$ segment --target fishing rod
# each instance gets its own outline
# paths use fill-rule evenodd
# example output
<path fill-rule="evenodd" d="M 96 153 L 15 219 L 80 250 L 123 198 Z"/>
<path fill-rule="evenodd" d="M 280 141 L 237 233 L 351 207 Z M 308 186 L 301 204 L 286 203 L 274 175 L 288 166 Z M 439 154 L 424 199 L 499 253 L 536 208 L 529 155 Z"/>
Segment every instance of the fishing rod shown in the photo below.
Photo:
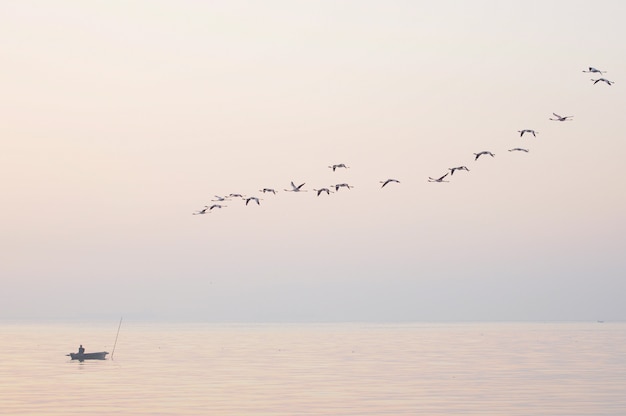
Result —
<path fill-rule="evenodd" d="M 113 349 L 111 355 L 111 361 L 113 358 L 113 354 L 114 356 L 115 349 L 119 334 L 122 322 L 123 317 L 121 317 L 120 320 L 118 327 L 118 328 L 115 340 Z"/>

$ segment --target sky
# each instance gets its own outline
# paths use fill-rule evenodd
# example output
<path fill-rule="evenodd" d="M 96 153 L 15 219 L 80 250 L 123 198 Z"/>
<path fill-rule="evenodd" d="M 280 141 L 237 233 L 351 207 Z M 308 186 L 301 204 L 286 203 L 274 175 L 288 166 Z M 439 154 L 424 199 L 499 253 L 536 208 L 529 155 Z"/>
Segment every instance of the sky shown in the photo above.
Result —
<path fill-rule="evenodd" d="M 626 320 L 626 191 L 623 163 L 626 147 L 622 113 L 626 105 L 625 3 L 621 1 L 298 1 L 195 1 L 191 0 L 77 1 L 0 0 L 0 144 L 0 285 L 0 319 L 111 320 L 157 320 L 223 322 Z M 260 205 L 233 198 L 207 215 L 191 215 L 218 197 L 234 193 L 260 197 Z M 354 187 L 318 197 L 313 190 L 345 182 Z M 468 167 L 441 184 L 427 181 L 463 164 Z M 602 70 L 613 85 L 591 82 L 600 75 L 582 72 L 590 66 Z M 574 116 L 570 122 L 551 121 L 552 113 Z M 308 192 L 285 192 L 291 181 Z M 474 154 L 485 149 L 496 154 L 474 160 Z M 538 136 L 518 135 L 521 129 L 535 129 Z M 328 166 L 341 163 L 350 167 L 333 172 Z M 381 181 L 390 178 L 401 181 L 381 188 Z M 277 195 L 258 192 L 265 187 L 277 189 Z M 518 146 L 530 152 L 508 152 Z"/>

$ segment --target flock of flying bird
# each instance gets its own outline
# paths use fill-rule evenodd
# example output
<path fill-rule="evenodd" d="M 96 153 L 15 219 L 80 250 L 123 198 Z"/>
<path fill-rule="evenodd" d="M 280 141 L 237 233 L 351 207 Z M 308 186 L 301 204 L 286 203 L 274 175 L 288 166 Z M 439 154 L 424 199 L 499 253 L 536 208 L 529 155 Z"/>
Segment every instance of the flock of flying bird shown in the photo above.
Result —
<path fill-rule="evenodd" d="M 247 196 L 237 193 L 231 193 L 225 196 L 221 196 L 215 195 L 215 199 L 211 199 L 212 205 L 206 205 L 201 209 L 192 213 L 192 215 L 201 215 L 210 213 L 214 210 L 220 209 L 226 207 L 222 202 L 238 199 L 242 200 L 247 207 L 250 203 L 260 205 L 261 198 L 257 196 Z M 457 167 L 448 168 L 448 172 L 439 177 L 428 177 L 428 182 L 442 183 L 450 181 L 445 178 L 452 177 L 456 171 L 471 171 L 465 166 L 455 166 Z M 343 188 L 352 189 L 354 186 L 344 183 L 337 183 L 328 187 L 322 187 L 313 190 L 318 197 L 322 194 L 329 195 Z M 600 82 L 605 83 L 610 86 L 615 82 L 601 77 L 605 72 L 592 67 L 582 72 L 589 73 L 599 74 L 601 78 L 595 79 L 591 79 L 594 85 Z M 298 185 L 291 180 L 290 189 L 284 189 L 285 192 L 308 192 L 304 188 L 305 182 Z M 554 118 L 550 117 L 549 120 L 561 122 L 572 121 L 573 116 L 563 116 L 553 113 Z M 382 189 L 391 184 L 400 184 L 399 180 L 391 178 L 379 181 Z M 475 162 L 482 156 L 488 155 L 495 158 L 495 154 L 490 151 L 481 151 L 473 154 Z M 524 129 L 518 131 L 521 138 L 526 134 L 536 137 L 538 132 L 532 129 Z M 328 167 L 334 172 L 340 169 L 349 169 L 349 167 L 343 163 L 329 165 Z M 279 191 L 272 188 L 263 188 L 258 191 L 264 194 L 270 193 L 274 195 Z M 528 153 L 529 149 L 517 147 L 507 150 L 510 152 L 521 152 Z"/>

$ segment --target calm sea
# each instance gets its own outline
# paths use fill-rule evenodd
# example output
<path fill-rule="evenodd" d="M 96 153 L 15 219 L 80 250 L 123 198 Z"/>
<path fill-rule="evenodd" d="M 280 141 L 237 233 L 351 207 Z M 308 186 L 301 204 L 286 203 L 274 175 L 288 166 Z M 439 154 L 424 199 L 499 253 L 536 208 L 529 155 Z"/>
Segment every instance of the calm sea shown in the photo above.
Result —
<path fill-rule="evenodd" d="M 626 323 L 513 323 L 315 324 L 165 324 L 123 322 L 112 360 L 78 362 L 65 357 L 82 343 L 88 351 L 112 351 L 118 324 L 37 324 L 0 322 L 0 415 L 240 415 L 594 415 L 626 415 Z"/>

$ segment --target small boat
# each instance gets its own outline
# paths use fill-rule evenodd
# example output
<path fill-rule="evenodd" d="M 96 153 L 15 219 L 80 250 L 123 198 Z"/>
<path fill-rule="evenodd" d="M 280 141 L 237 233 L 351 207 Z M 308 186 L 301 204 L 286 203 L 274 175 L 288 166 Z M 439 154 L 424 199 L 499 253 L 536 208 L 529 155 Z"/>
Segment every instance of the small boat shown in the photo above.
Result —
<path fill-rule="evenodd" d="M 106 355 L 110 353 L 106 352 L 81 353 L 70 353 L 66 356 L 70 356 L 72 360 L 78 360 L 82 362 L 82 361 L 87 360 L 102 360 L 106 359 Z"/>

